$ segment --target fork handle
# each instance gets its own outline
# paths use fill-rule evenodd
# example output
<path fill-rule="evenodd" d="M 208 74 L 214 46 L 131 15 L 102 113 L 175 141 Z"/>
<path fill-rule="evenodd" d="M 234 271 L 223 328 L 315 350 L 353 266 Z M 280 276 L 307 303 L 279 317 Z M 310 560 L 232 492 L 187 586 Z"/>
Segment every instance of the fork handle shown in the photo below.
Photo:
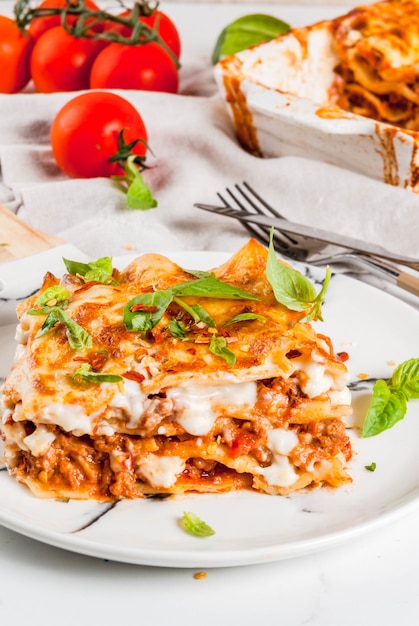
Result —
<path fill-rule="evenodd" d="M 406 272 L 400 272 L 396 280 L 397 286 L 419 297 L 419 278 L 410 274 Z"/>

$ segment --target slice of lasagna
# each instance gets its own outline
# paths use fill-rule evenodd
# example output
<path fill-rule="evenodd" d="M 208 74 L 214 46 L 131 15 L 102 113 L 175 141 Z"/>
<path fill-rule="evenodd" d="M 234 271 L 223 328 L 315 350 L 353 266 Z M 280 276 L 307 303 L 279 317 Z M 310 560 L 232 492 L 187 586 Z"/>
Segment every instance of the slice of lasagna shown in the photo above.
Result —
<path fill-rule="evenodd" d="M 2 389 L 2 434 L 9 473 L 38 496 L 106 500 L 141 497 L 146 494 L 175 494 L 189 492 L 223 492 L 245 488 L 282 495 L 307 487 L 339 486 L 351 480 L 345 468 L 352 453 L 343 418 L 351 412 L 345 360 L 335 353 L 328 337 L 316 333 L 309 321 L 303 321 L 304 311 L 291 311 L 277 301 L 266 275 L 267 251 L 253 239 L 224 264 L 208 273 L 185 270 L 161 255 L 148 254 L 138 258 L 122 272 L 115 270 L 103 278 L 97 265 L 87 272 L 85 264 L 73 263 L 72 271 L 60 280 L 48 274 L 39 293 L 19 305 L 16 359 Z"/>

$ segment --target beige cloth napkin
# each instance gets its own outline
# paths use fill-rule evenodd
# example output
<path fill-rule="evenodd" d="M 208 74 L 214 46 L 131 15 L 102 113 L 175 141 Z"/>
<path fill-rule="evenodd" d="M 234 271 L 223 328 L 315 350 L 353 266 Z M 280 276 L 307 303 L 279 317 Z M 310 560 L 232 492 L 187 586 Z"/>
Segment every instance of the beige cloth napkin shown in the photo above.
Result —
<path fill-rule="evenodd" d="M 379 243 L 394 251 L 419 256 L 419 195 L 319 162 L 300 158 L 259 159 L 247 153 L 239 146 L 225 105 L 215 86 L 212 69 L 203 62 L 185 60 L 181 72 L 180 95 L 145 92 L 123 91 L 118 93 L 133 103 L 141 113 L 148 129 L 150 147 L 153 151 L 145 177 L 159 204 L 158 208 L 144 212 L 126 209 L 124 195 L 107 179 L 70 179 L 60 172 L 54 161 L 49 143 L 50 124 L 60 107 L 77 94 L 63 93 L 44 95 L 29 92 L 10 96 L 0 95 L 0 201 L 34 227 L 56 235 L 75 245 L 92 258 L 107 254 L 114 256 L 126 253 L 160 250 L 219 250 L 232 251 L 248 239 L 247 231 L 235 221 L 206 213 L 193 207 L 194 202 L 218 203 L 217 192 L 244 180 L 248 181 L 286 216 L 293 220 L 326 228 Z"/>

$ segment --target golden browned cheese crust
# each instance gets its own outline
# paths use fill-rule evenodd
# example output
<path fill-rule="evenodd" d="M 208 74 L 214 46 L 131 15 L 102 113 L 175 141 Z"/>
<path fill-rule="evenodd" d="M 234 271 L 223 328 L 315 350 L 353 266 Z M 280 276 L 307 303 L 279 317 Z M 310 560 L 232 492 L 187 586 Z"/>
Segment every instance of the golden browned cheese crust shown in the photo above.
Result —
<path fill-rule="evenodd" d="M 171 302 L 159 323 L 142 333 L 124 324 L 124 308 L 134 298 L 193 280 L 197 277 L 161 256 L 150 254 L 138 258 L 121 272 L 115 271 L 112 284 L 86 283 L 81 277 L 65 275 L 61 281 L 48 274 L 40 293 L 53 285 L 63 284 L 70 293 L 64 312 L 91 336 L 91 346 L 80 350 L 71 347 L 65 325 L 59 322 L 41 336 L 36 336 L 47 316 L 29 314 L 38 296 L 33 296 L 19 306 L 18 346 L 16 358 L 2 390 L 2 432 L 10 474 L 40 497 L 92 498 L 102 500 L 133 498 L 152 493 L 216 492 L 247 488 L 280 495 L 310 486 L 338 486 L 350 480 L 345 467 L 351 455 L 351 447 L 342 418 L 351 412 L 346 369 L 327 337 L 317 334 L 310 323 L 299 321 L 305 312 L 292 312 L 277 302 L 265 274 L 267 251 L 253 239 L 224 264 L 212 271 L 218 279 L 245 292 L 254 299 L 187 296 Z M 76 373 L 85 364 L 94 372 L 119 377 L 114 381 L 96 382 L 82 380 Z M 216 325 L 194 319 L 187 311 L 202 306 Z M 233 362 L 211 348 L 214 334 L 234 357 Z M 175 336 L 171 324 L 174 320 L 188 329 L 184 337 Z M 246 318 L 230 323 L 238 315 Z"/>

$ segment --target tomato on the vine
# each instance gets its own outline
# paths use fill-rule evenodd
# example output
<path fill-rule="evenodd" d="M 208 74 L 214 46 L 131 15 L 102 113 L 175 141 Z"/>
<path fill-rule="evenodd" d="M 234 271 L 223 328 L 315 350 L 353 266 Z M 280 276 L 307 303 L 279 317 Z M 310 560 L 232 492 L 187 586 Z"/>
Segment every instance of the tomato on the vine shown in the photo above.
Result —
<path fill-rule="evenodd" d="M 40 36 L 48 30 L 61 24 L 61 17 L 60 13 L 55 15 L 48 15 L 36 17 L 29 22 L 28 30 L 34 39 L 39 39 Z M 37 7 L 37 9 L 64 9 L 77 4 L 76 0 L 43 0 Z M 99 10 L 99 7 L 91 0 L 85 0 L 85 4 L 86 8 L 94 11 Z M 66 24 L 71 25 L 76 21 L 78 15 L 67 15 Z"/>
<path fill-rule="evenodd" d="M 29 34 L 21 32 L 13 20 L 4 16 L 0 16 L 0 93 L 15 93 L 23 89 L 30 80 L 30 57 L 34 42 L 33 38 Z"/>
<path fill-rule="evenodd" d="M 173 21 L 164 13 L 156 9 L 148 16 L 140 16 L 139 20 L 151 28 L 155 28 L 161 38 L 177 58 L 180 58 L 181 48 L 181 43 L 179 33 Z M 114 23 L 114 29 L 125 37 L 129 37 L 132 31 L 130 27 Z M 125 11 L 118 16 L 124 18 L 129 17 L 131 11 Z"/>
<path fill-rule="evenodd" d="M 48 30 L 37 40 L 32 52 L 30 66 L 34 85 L 39 92 L 46 93 L 65 91 L 75 91 L 89 88 L 89 80 L 91 68 L 96 56 L 109 44 L 102 40 L 97 40 L 84 37 L 75 37 L 71 35 L 61 26 L 57 26 Z"/>
<path fill-rule="evenodd" d="M 159 10 L 155 10 L 150 16 L 143 16 L 139 19 L 152 28 L 156 28 L 159 35 L 176 56 L 178 58 L 180 57 L 181 49 L 181 43 L 178 31 L 175 25 L 169 17 Z"/>
<path fill-rule="evenodd" d="M 112 43 L 99 53 L 92 66 L 90 78 L 90 87 L 94 89 L 133 89 L 176 93 L 178 88 L 178 71 L 175 61 L 159 44 L 152 42 L 142 45 L 126 45 L 118 43 Z"/>
<path fill-rule="evenodd" d="M 61 170 L 69 176 L 77 178 L 106 177 L 123 174 L 124 170 L 119 162 L 110 160 L 119 152 L 121 132 L 125 144 L 136 143 L 130 147 L 130 153 L 142 157 L 147 152 L 147 132 L 141 116 L 132 104 L 120 96 L 112 93 L 95 91 L 79 95 L 67 102 L 57 114 L 51 128 L 51 145 L 55 159 Z"/>

